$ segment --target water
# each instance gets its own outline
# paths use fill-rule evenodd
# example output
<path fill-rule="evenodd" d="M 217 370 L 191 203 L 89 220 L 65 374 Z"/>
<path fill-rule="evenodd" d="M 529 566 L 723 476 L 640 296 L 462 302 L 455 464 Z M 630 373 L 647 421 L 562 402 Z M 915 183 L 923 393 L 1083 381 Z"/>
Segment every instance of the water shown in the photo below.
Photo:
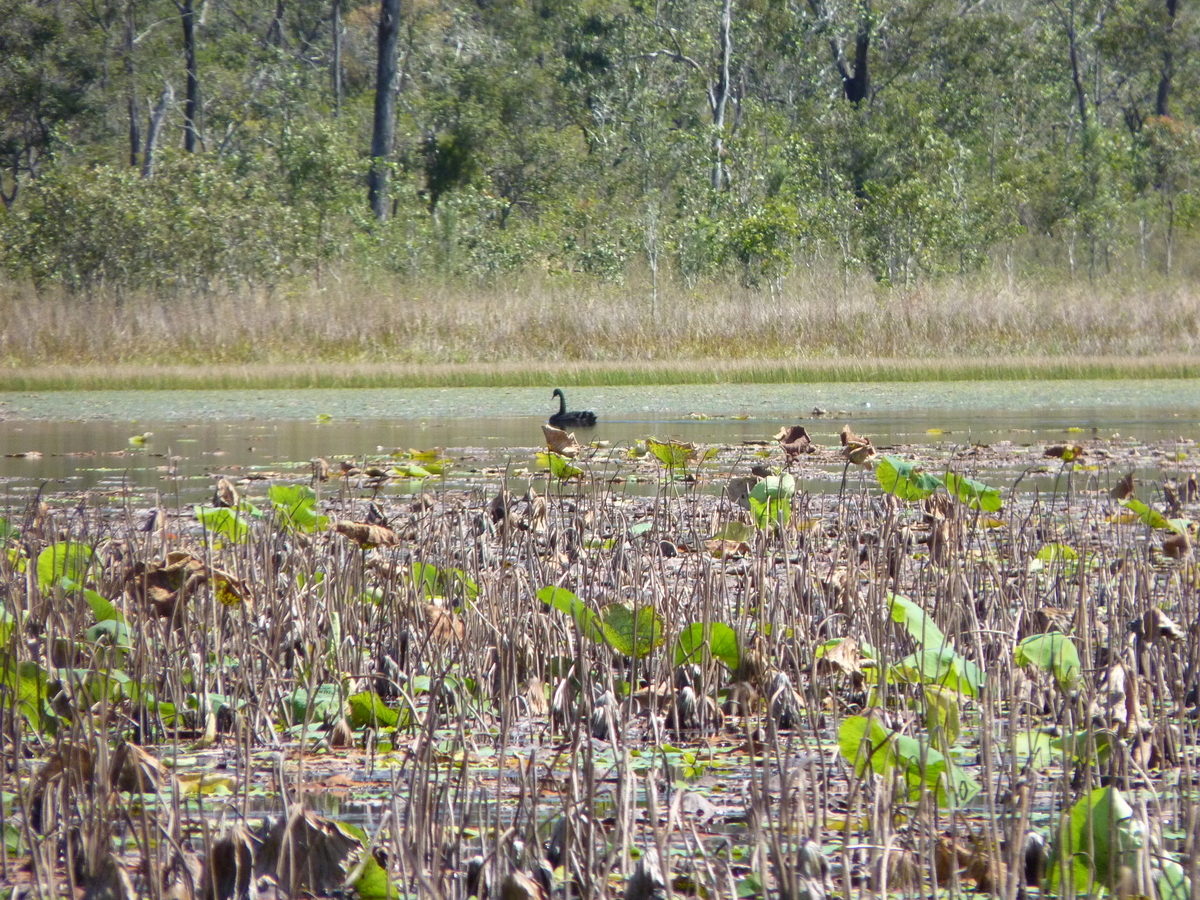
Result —
<path fill-rule="evenodd" d="M 0 492 L 24 494 L 49 481 L 48 490 L 121 490 L 127 486 L 191 500 L 210 487 L 213 473 L 297 476 L 307 472 L 309 458 L 375 460 L 392 451 L 443 449 L 462 475 L 488 466 L 533 466 L 533 452 L 544 445 L 540 427 L 554 407 L 547 388 L 452 389 L 48 392 L 0 394 Z M 943 448 L 1006 441 L 1023 444 L 1120 436 L 1144 442 L 1200 438 L 1200 380 L 1065 381 L 583 387 L 566 391 L 571 408 L 596 410 L 601 420 L 596 428 L 579 432 L 579 438 L 629 446 L 651 435 L 726 447 L 770 439 L 781 425 L 804 424 L 817 444 L 834 445 L 843 423 L 871 437 L 877 446 L 920 444 Z M 152 432 L 144 445 L 130 444 L 130 437 Z M 828 411 L 824 417 L 812 418 L 814 407 Z M 41 457 L 13 457 L 33 451 Z"/>

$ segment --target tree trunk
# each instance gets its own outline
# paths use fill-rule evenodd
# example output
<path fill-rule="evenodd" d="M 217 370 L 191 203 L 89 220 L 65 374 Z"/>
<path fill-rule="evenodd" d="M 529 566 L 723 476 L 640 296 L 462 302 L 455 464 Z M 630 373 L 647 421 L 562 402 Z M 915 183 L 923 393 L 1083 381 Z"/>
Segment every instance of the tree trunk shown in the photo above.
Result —
<path fill-rule="evenodd" d="M 368 199 L 376 220 L 384 221 L 388 213 L 387 180 L 387 164 L 392 148 L 395 119 L 395 92 L 397 69 L 397 48 L 400 12 L 400 0 L 381 0 L 378 39 L 377 73 L 371 158 L 372 162 L 368 184 Z"/>
<path fill-rule="evenodd" d="M 341 11 L 341 0 L 332 0 L 332 69 L 331 74 L 334 99 L 334 114 L 335 118 L 340 116 L 342 104 L 341 49 L 341 34 L 342 30 Z"/>
<path fill-rule="evenodd" d="M 196 152 L 199 136 L 198 118 L 199 112 L 199 84 L 196 54 L 195 17 L 194 0 L 175 0 L 175 4 L 180 14 L 183 32 L 185 62 L 187 77 L 185 108 L 185 150 L 190 153 Z"/>
<path fill-rule="evenodd" d="M 157 103 L 150 111 L 141 175 L 145 178 L 151 176 L 153 171 L 154 157 L 158 136 L 166 114 L 175 97 L 173 91 L 168 82 L 164 88 Z"/>
<path fill-rule="evenodd" d="M 284 0 L 276 0 L 275 12 L 268 30 L 267 37 L 267 44 L 279 47 L 284 46 L 284 34 L 283 21 L 285 13 L 285 4 Z"/>
<path fill-rule="evenodd" d="M 726 185 L 723 140 L 723 135 L 725 124 L 725 113 L 730 87 L 730 64 L 732 53 L 731 24 L 732 0 L 724 0 L 719 27 L 719 50 L 720 56 L 717 80 L 712 93 L 712 107 L 714 134 L 713 142 L 714 158 L 712 177 L 713 189 L 719 191 Z"/>
<path fill-rule="evenodd" d="M 856 106 L 868 96 L 870 84 L 868 62 L 873 20 L 872 0 L 860 0 L 859 17 L 855 37 L 855 52 L 852 72 L 839 39 L 831 35 L 828 40 L 832 57 L 842 82 L 845 98 Z M 810 9 L 822 28 L 828 28 L 831 15 L 823 0 L 808 0 Z"/>
<path fill-rule="evenodd" d="M 1166 0 L 1166 8 L 1168 17 L 1163 37 L 1162 66 L 1159 83 L 1156 95 L 1156 115 L 1163 117 L 1170 117 L 1170 110 L 1169 106 L 1174 72 L 1174 61 L 1172 45 L 1177 15 L 1177 0 Z"/>
<path fill-rule="evenodd" d="M 123 66 L 127 83 L 127 109 L 129 124 L 128 132 L 129 140 L 129 166 L 135 167 L 139 166 L 141 150 L 140 123 L 140 113 L 137 95 L 136 74 L 133 50 L 135 27 L 133 4 L 128 2 L 125 9 L 124 26 Z"/>

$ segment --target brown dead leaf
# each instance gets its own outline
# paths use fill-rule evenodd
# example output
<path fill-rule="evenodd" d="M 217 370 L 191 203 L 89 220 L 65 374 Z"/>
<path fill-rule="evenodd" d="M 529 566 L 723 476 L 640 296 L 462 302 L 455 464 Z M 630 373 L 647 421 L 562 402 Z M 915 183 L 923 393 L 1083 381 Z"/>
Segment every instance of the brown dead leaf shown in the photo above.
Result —
<path fill-rule="evenodd" d="M 1185 498 L 1185 502 L 1189 503 L 1196 502 L 1200 497 L 1200 486 L 1197 481 L 1197 477 L 1195 473 L 1191 473 L 1188 477 L 1184 490 Z"/>
<path fill-rule="evenodd" d="M 530 709 L 531 714 L 538 716 L 548 715 L 549 707 L 544 683 L 536 677 L 530 677 L 526 683 L 524 693 Z"/>
<path fill-rule="evenodd" d="M 967 841 L 956 839 L 947 834 L 939 837 L 935 846 L 935 869 L 939 887 L 950 885 L 955 871 L 961 877 L 975 882 L 977 890 L 984 893 L 994 893 L 996 889 L 1003 886 L 1006 880 L 1006 868 L 998 852 L 989 853 L 986 843 L 981 839 L 974 837 Z"/>
<path fill-rule="evenodd" d="M 348 747 L 353 746 L 354 742 L 353 730 L 349 722 L 345 716 L 341 716 L 329 733 L 328 743 L 330 747 Z"/>
<path fill-rule="evenodd" d="M 783 428 L 775 435 L 775 439 L 779 442 L 785 454 L 785 464 L 789 465 L 797 461 L 801 455 L 815 453 L 817 448 L 813 444 L 805 428 L 799 424 L 788 428 Z"/>
<path fill-rule="evenodd" d="M 1131 471 L 1122 477 L 1118 482 L 1110 491 L 1110 496 L 1117 501 L 1123 501 L 1128 499 L 1134 495 L 1134 472 Z"/>
<path fill-rule="evenodd" d="M 158 792 L 163 785 L 171 782 L 173 776 L 162 762 L 138 745 L 125 741 L 115 751 L 111 761 L 110 774 L 111 785 L 118 791 L 132 793 L 147 793 Z"/>
<path fill-rule="evenodd" d="M 463 621 L 450 611 L 432 603 L 425 605 L 424 610 L 425 616 L 432 638 L 443 643 L 448 643 L 454 640 L 461 641 L 465 633 Z"/>
<path fill-rule="evenodd" d="M 327 481 L 330 473 L 330 463 L 324 458 L 317 457 L 310 460 L 312 482 L 323 482 Z"/>
<path fill-rule="evenodd" d="M 859 642 L 854 637 L 847 637 L 842 639 L 840 643 L 831 648 L 826 649 L 823 656 L 816 660 L 815 667 L 817 674 L 831 674 L 839 672 L 860 678 L 863 672 L 860 662 L 860 653 Z"/>
<path fill-rule="evenodd" d="M 226 477 L 220 477 L 217 482 L 214 489 L 214 493 L 211 502 L 214 507 L 229 508 L 235 508 L 239 505 L 240 497 L 234 485 Z"/>
<path fill-rule="evenodd" d="M 1151 643 L 1158 643 L 1164 640 L 1173 642 L 1182 640 L 1184 635 L 1179 626 L 1160 609 L 1156 607 L 1152 607 L 1145 612 L 1141 619 L 1135 621 L 1131 627 L 1134 632 L 1139 637 Z"/>
<path fill-rule="evenodd" d="M 721 559 L 732 559 L 741 558 L 751 552 L 751 547 L 747 542 L 721 539 L 713 539 L 705 541 L 705 547 L 714 558 Z"/>
<path fill-rule="evenodd" d="M 1174 534 L 1164 538 L 1162 546 L 1163 555 L 1168 558 L 1175 559 L 1181 559 L 1192 558 L 1192 543 L 1189 534 L 1185 532 Z"/>
<path fill-rule="evenodd" d="M 843 427 L 840 433 L 842 447 L 841 454 L 849 463 L 856 465 L 865 465 L 874 456 L 876 452 L 869 438 L 855 435 L 848 424 Z"/>
<path fill-rule="evenodd" d="M 334 530 L 367 549 L 379 546 L 389 546 L 397 544 L 399 540 L 398 536 L 390 527 L 363 522 L 356 522 L 343 520 L 335 523 Z"/>
<path fill-rule="evenodd" d="M 567 457 L 575 457 L 581 449 L 573 433 L 569 433 L 563 430 L 547 424 L 543 424 L 542 429 L 548 447 L 551 451 Z"/>
<path fill-rule="evenodd" d="M 757 475 L 731 478 L 726 488 L 726 493 L 731 503 L 745 509 L 750 509 L 749 495 L 760 479 Z"/>
<path fill-rule="evenodd" d="M 325 896 L 342 890 L 349 874 L 356 866 L 364 849 L 361 841 L 336 821 L 304 809 L 298 805 L 289 819 L 280 818 L 262 835 L 257 854 L 253 854 L 255 872 L 272 872 L 276 881 L 291 897 L 309 895 Z"/>

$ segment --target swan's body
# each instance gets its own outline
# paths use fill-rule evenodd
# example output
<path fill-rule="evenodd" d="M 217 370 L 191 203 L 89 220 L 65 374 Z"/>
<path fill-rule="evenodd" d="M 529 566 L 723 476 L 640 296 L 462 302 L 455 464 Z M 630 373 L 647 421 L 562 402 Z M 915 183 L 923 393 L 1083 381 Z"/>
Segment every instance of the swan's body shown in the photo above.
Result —
<path fill-rule="evenodd" d="M 552 396 L 556 396 L 559 400 L 559 411 L 549 417 L 549 424 L 557 428 L 580 427 L 593 427 L 596 423 L 596 416 L 594 412 L 588 411 L 570 411 L 566 409 L 565 397 L 561 389 L 555 389 Z"/>

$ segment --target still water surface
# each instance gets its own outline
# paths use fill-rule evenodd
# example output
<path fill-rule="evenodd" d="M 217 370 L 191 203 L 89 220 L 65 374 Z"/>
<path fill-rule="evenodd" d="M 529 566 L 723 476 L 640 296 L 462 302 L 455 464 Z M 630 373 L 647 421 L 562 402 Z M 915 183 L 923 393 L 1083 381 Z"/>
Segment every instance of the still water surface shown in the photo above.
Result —
<path fill-rule="evenodd" d="M 540 425 L 554 408 L 547 389 L 507 388 L 444 389 L 53 392 L 0 394 L 0 492 L 23 493 L 50 479 L 53 490 L 119 487 L 122 483 L 169 492 L 221 469 L 304 470 L 312 457 L 365 460 L 393 450 L 442 448 L 450 456 L 467 456 L 477 465 L 531 464 L 533 449 L 542 445 Z M 630 445 L 649 436 L 723 445 L 771 438 L 781 425 L 803 423 L 818 443 L 835 444 L 837 432 L 846 421 L 881 447 L 899 444 L 1033 443 L 1065 439 L 1068 428 L 1084 429 L 1078 437 L 1121 435 L 1145 441 L 1200 438 L 1200 380 L 1036 381 L 786 385 L 695 385 L 573 388 L 566 391 L 571 407 L 595 410 L 601 419 L 597 428 L 579 432 L 580 439 Z M 153 432 L 144 448 L 129 444 L 131 435 Z M 41 458 L 13 458 L 11 454 L 38 452 Z M 829 412 L 813 419 L 814 406 Z"/>

